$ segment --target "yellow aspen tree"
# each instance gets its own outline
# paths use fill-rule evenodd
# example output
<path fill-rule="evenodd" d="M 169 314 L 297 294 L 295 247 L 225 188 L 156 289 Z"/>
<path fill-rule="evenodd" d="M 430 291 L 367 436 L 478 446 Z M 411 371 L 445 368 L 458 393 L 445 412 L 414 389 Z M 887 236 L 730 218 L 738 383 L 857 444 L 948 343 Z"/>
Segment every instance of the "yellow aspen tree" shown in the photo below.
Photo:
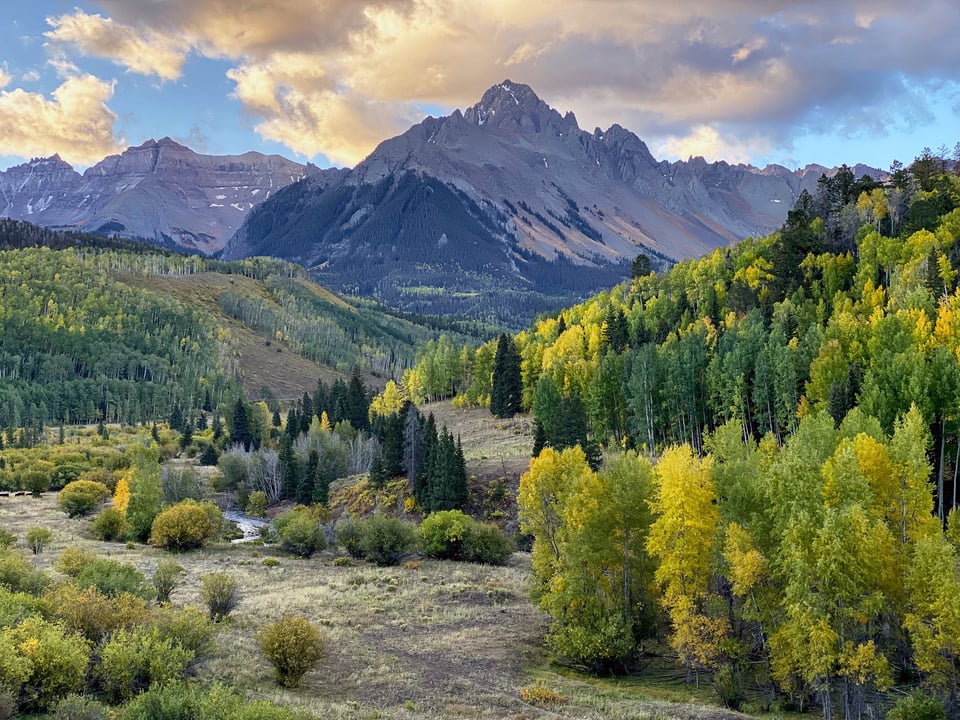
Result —
<path fill-rule="evenodd" d="M 126 468 L 121 475 L 117 483 L 113 499 L 113 508 L 125 515 L 130 498 L 129 482 L 132 471 Z"/>
<path fill-rule="evenodd" d="M 692 681 L 694 671 L 714 667 L 719 662 L 722 642 L 730 629 L 726 617 L 712 617 L 706 609 L 711 598 L 712 559 L 718 536 L 719 513 L 716 495 L 711 475 L 712 462 L 710 457 L 700 460 L 694 456 L 690 446 L 676 446 L 665 451 L 656 467 L 656 491 L 651 506 L 656 518 L 651 527 L 646 549 L 659 563 L 654 576 L 661 589 L 663 606 L 667 609 L 673 628 L 671 643 L 688 671 L 688 681 Z"/>

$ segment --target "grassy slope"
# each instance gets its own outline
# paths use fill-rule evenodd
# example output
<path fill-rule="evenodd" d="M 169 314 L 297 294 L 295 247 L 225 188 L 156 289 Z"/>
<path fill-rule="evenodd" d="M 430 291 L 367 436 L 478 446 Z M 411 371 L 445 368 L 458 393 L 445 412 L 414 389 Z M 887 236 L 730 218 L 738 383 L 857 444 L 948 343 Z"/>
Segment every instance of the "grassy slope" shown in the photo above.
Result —
<path fill-rule="evenodd" d="M 277 554 L 279 566 L 264 567 L 263 558 L 276 554 L 272 548 L 223 544 L 175 557 L 186 571 L 184 584 L 173 593 L 174 604 L 199 604 L 199 576 L 213 571 L 228 571 L 238 579 L 244 598 L 218 635 L 219 651 L 197 669 L 197 682 L 230 682 L 252 695 L 308 710 L 319 718 L 358 720 L 366 718 L 515 718 L 683 718 L 721 720 L 743 717 L 714 708 L 677 704 L 710 702 L 710 689 L 688 687 L 674 680 L 626 681 L 591 680 L 559 672 L 547 665 L 541 643 L 546 619 L 527 599 L 529 556 L 518 553 L 507 567 L 498 568 L 425 560 L 419 567 L 377 568 L 366 564 L 336 567 L 329 552 L 304 561 Z M 89 521 L 68 519 L 56 509 L 54 493 L 36 499 L 30 497 L 0 498 L 0 525 L 22 537 L 30 526 L 50 527 L 54 539 L 37 561 L 39 567 L 49 571 L 62 549 L 75 544 L 136 566 L 149 575 L 165 553 L 148 547 L 97 542 L 89 534 Z M 253 635 L 258 628 L 287 612 L 300 614 L 323 626 L 329 644 L 320 670 L 307 674 L 300 689 L 284 690 L 273 683 L 271 667 L 260 657 Z M 569 702 L 550 710 L 523 703 L 517 692 L 537 679 L 569 698 Z"/>

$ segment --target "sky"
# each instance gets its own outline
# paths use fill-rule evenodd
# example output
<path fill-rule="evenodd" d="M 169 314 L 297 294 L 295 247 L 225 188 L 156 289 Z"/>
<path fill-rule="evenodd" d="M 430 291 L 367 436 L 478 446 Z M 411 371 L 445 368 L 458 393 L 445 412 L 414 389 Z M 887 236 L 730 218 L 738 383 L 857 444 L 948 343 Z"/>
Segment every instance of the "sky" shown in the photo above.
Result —
<path fill-rule="evenodd" d="M 169 136 L 204 154 L 237 154 L 255 149 L 325 166 L 354 166 L 378 144 L 423 118 L 474 105 L 487 88 L 505 79 L 526 83 L 561 114 L 572 109 L 584 130 L 619 124 L 641 136 L 657 158 L 675 160 L 700 155 L 710 160 L 796 166 L 864 163 L 885 170 L 896 158 L 908 164 L 924 147 L 954 149 L 960 138 L 960 3 L 952 0 L 362 0 L 4 0 L 0 5 L 0 168 L 56 153 L 79 169 L 148 139 Z"/>

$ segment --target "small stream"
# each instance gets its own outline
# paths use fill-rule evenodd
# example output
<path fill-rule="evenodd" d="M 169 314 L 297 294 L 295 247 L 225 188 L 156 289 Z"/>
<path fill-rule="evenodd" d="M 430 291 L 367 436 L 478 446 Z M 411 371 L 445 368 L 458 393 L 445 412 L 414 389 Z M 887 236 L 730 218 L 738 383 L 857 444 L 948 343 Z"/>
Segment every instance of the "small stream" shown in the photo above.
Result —
<path fill-rule="evenodd" d="M 249 542 L 261 538 L 261 528 L 269 526 L 271 523 L 269 519 L 249 516 L 237 511 L 225 511 L 223 514 L 225 520 L 236 524 L 243 534 L 243 537 L 232 540 L 231 542 L 236 543 Z"/>

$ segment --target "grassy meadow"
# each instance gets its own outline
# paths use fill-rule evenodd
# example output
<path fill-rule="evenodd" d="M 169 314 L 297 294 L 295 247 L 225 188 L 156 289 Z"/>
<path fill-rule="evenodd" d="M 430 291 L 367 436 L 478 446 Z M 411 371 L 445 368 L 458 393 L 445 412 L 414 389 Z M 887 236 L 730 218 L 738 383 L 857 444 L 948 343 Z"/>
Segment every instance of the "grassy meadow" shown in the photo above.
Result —
<path fill-rule="evenodd" d="M 235 576 L 243 595 L 239 606 L 220 627 L 215 655 L 198 665 L 195 682 L 232 684 L 252 699 L 266 699 L 330 719 L 411 718 L 724 718 L 738 715 L 702 705 L 713 701 L 710 686 L 687 686 L 670 663 L 634 678 L 618 681 L 580 677 L 550 664 L 541 644 L 547 618 L 528 600 L 529 555 L 518 552 L 504 568 L 424 559 L 389 569 L 341 558 L 331 550 L 304 560 L 285 555 L 276 548 L 252 543 L 236 544 L 220 543 L 174 557 L 186 572 L 171 598 L 175 605 L 201 605 L 198 577 L 223 570 Z M 40 496 L 0 497 L 0 525 L 22 539 L 31 526 L 47 527 L 54 534 L 50 543 L 35 559 L 37 567 L 56 576 L 55 563 L 63 549 L 74 545 L 136 566 L 148 576 L 168 553 L 148 546 L 100 542 L 90 532 L 90 519 L 69 519 L 57 508 L 55 492 Z M 318 669 L 306 675 L 300 688 L 289 690 L 275 685 L 271 667 L 259 654 L 254 632 L 285 613 L 300 614 L 324 629 L 327 650 Z"/>

